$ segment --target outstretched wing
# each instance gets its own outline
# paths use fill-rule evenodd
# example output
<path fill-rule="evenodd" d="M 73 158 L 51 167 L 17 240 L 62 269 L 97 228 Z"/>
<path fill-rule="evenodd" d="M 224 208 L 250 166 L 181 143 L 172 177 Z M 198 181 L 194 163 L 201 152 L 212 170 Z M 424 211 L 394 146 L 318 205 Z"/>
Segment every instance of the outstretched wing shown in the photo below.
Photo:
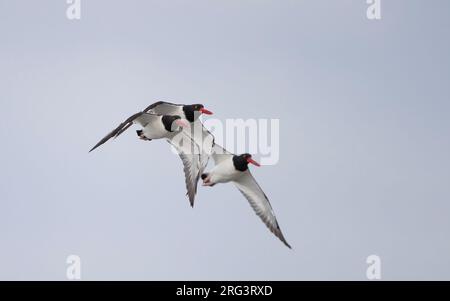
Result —
<path fill-rule="evenodd" d="M 184 167 L 185 181 L 187 190 L 187 194 L 189 198 L 190 203 L 193 208 L 194 204 L 195 198 L 197 191 L 197 187 L 199 180 L 201 174 L 203 169 L 200 160 L 200 151 L 199 147 L 188 134 L 183 131 L 179 134 L 167 140 L 176 150 L 182 161 Z"/>
<path fill-rule="evenodd" d="M 131 116 L 112 131 L 97 143 L 89 152 L 91 152 L 97 148 L 105 143 L 112 138 L 116 138 L 119 136 L 135 123 L 139 124 L 143 127 L 147 126 L 148 124 L 157 120 L 160 116 L 153 114 L 146 113 L 140 112 Z"/>
<path fill-rule="evenodd" d="M 192 207 L 193 207 L 197 191 L 198 183 L 202 174 L 206 168 L 214 145 L 214 137 L 203 125 L 199 120 L 191 123 L 191 127 L 183 130 L 180 134 L 176 135 L 169 140 L 169 143 L 175 147 L 184 165 L 185 181 L 187 190 L 187 194 Z"/>
<path fill-rule="evenodd" d="M 191 129 L 185 129 L 185 133 L 186 131 L 192 139 L 198 146 L 198 153 L 200 157 L 201 173 L 205 170 L 209 161 L 210 156 L 212 155 L 213 149 L 215 142 L 215 137 L 205 128 L 203 124 L 200 120 L 196 120 L 195 122 L 191 123 Z"/>
<path fill-rule="evenodd" d="M 247 170 L 238 180 L 234 181 L 234 183 L 244 196 L 245 196 L 256 213 L 270 230 L 273 233 L 288 247 L 291 248 L 285 239 L 280 228 L 270 203 L 267 197 L 258 184 L 250 172 Z"/>

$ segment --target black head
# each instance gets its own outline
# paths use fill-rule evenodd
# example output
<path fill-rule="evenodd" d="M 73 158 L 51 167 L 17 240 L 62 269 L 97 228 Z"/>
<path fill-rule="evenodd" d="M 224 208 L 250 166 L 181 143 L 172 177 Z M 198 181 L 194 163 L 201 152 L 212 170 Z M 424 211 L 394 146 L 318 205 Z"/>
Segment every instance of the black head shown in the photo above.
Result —
<path fill-rule="evenodd" d="M 165 116 L 162 116 L 162 122 L 163 124 L 165 129 L 169 132 L 174 132 L 178 127 L 177 125 L 173 124 L 176 120 L 181 120 L 181 117 L 176 115 L 171 116 L 167 115 L 163 115 Z"/>
<path fill-rule="evenodd" d="M 253 160 L 251 155 L 249 154 L 243 154 L 238 156 L 236 154 L 233 158 L 233 163 L 236 170 L 243 172 L 247 170 L 248 170 L 248 164 L 254 164 L 254 165 L 259 167 L 261 165 L 260 164 Z"/>
<path fill-rule="evenodd" d="M 183 110 L 187 120 L 190 122 L 193 122 L 198 119 L 201 114 L 213 115 L 211 114 L 213 113 L 208 110 L 206 110 L 202 104 L 194 104 L 192 105 L 185 105 L 183 106 Z"/>

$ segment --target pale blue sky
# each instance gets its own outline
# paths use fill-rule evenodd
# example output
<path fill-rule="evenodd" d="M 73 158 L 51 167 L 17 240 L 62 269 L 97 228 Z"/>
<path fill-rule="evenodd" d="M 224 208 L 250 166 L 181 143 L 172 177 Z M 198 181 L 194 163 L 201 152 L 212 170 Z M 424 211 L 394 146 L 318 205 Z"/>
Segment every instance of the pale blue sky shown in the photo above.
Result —
<path fill-rule="evenodd" d="M 83 280 L 366 280 L 366 257 L 374 253 L 381 257 L 383 280 L 450 279 L 450 138 L 450 83 L 449 0 L 384 0 L 381 21 L 367 21 L 365 0 L 244 1 L 133 1 L 82 0 L 82 19 L 74 22 L 65 18 L 66 1 L 0 0 L 0 138 L 2 142 L 0 161 L 0 280 L 65 280 L 67 255 L 74 254 L 81 256 Z M 286 238 L 294 249 L 289 251 L 263 225 L 240 194 L 231 184 L 198 191 L 196 209 L 190 209 L 185 193 L 181 163 L 161 140 L 143 145 L 132 131 L 89 155 L 88 150 L 112 127 L 129 115 L 158 99 L 180 102 L 201 102 L 216 113 L 216 118 L 280 118 L 280 163 L 253 171 L 270 199 Z"/>

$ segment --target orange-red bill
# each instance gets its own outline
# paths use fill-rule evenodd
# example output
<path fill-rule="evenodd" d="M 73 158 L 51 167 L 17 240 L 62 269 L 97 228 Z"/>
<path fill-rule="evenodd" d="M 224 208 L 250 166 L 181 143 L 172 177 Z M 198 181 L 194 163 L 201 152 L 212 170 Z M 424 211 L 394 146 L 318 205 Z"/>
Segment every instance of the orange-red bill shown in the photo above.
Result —
<path fill-rule="evenodd" d="M 256 166 L 259 167 L 261 166 L 259 163 L 250 158 L 249 159 L 248 157 L 247 162 Z"/>
<path fill-rule="evenodd" d="M 210 111 L 204 108 L 203 108 L 199 110 L 201 113 L 208 115 L 213 115 L 213 112 Z"/>

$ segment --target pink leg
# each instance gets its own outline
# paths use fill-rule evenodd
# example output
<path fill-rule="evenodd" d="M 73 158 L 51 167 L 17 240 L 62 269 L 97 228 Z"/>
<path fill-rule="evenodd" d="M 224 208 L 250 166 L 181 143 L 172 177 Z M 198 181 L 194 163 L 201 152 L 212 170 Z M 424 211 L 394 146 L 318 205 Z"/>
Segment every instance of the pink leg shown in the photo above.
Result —
<path fill-rule="evenodd" d="M 211 187 L 215 185 L 215 183 L 213 183 L 210 181 L 210 177 L 206 177 L 208 178 L 205 178 L 203 182 L 203 186 L 207 186 Z"/>

